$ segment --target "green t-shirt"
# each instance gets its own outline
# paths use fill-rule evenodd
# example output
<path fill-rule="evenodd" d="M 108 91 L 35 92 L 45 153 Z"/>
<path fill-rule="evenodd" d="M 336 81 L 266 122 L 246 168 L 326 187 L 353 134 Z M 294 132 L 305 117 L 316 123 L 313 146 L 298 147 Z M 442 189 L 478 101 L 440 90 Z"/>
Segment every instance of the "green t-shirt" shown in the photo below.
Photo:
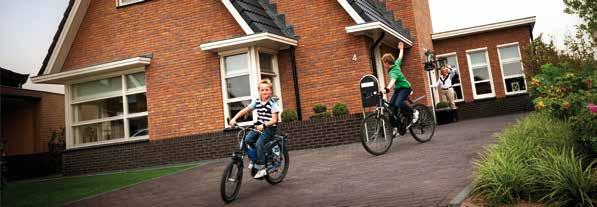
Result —
<path fill-rule="evenodd" d="M 400 66 L 402 62 L 402 59 L 397 59 L 395 62 L 395 64 L 391 66 L 391 68 L 389 72 L 389 76 L 391 80 L 392 79 L 396 80 L 394 88 L 397 89 L 405 88 L 409 88 L 412 86 L 411 85 L 405 77 L 401 71 Z"/>

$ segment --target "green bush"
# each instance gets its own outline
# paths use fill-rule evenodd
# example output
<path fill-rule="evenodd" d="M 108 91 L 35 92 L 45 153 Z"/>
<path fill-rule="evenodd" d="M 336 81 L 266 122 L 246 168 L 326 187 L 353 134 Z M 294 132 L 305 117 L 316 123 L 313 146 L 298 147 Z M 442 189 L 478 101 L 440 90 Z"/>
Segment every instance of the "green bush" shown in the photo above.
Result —
<path fill-rule="evenodd" d="M 592 113 L 587 109 L 585 108 L 580 110 L 580 111 L 577 115 L 570 117 L 569 121 L 575 133 L 578 143 L 581 148 L 582 152 L 588 156 L 593 159 L 597 158 L 597 115 Z"/>
<path fill-rule="evenodd" d="M 282 112 L 281 117 L 283 122 L 290 122 L 298 120 L 298 116 L 296 111 L 291 109 L 287 109 Z"/>
<path fill-rule="evenodd" d="M 567 123 L 554 118 L 547 113 L 534 113 L 518 121 L 516 124 L 507 127 L 504 131 L 497 136 L 497 144 L 489 146 L 479 160 L 475 162 L 475 173 L 473 193 L 483 198 L 492 206 L 497 205 L 511 204 L 516 202 L 521 199 L 528 200 L 533 200 L 535 194 L 541 185 L 541 175 L 536 172 L 536 164 L 541 157 L 540 149 L 548 149 L 558 151 L 562 151 L 562 149 L 570 149 L 574 147 L 574 134 L 571 128 Z"/>
<path fill-rule="evenodd" d="M 313 111 L 316 113 L 322 113 L 327 111 L 327 107 L 325 105 L 321 104 L 317 104 L 313 107 Z"/>
<path fill-rule="evenodd" d="M 321 113 L 316 113 L 311 116 L 311 119 L 315 119 L 313 118 L 317 119 L 322 118 L 329 117 L 332 115 L 328 112 L 323 112 Z"/>
<path fill-rule="evenodd" d="M 436 104 L 436 108 L 445 108 L 449 107 L 449 104 L 446 102 L 441 101 L 443 102 L 439 102 Z"/>
<path fill-rule="evenodd" d="M 587 166 L 583 166 L 582 160 L 577 157 L 573 150 L 559 152 L 558 150 L 551 149 L 543 150 L 543 154 L 541 158 L 537 159 L 536 168 L 536 176 L 540 185 L 536 193 L 542 196 L 541 200 L 547 203 L 557 206 L 594 206 L 593 201 L 597 201 L 597 170 L 593 169 L 595 162 L 591 163 Z"/>
<path fill-rule="evenodd" d="M 333 116 L 337 116 L 348 115 L 349 113 L 348 109 L 346 105 L 346 104 L 341 103 L 337 103 L 333 106 L 332 111 Z"/>

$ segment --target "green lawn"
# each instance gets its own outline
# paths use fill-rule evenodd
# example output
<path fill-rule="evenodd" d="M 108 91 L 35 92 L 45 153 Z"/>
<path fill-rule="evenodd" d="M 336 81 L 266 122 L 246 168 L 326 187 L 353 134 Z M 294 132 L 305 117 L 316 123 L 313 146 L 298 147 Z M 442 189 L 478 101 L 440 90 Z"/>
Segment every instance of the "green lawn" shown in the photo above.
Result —
<path fill-rule="evenodd" d="M 76 200 L 131 185 L 150 179 L 156 178 L 198 166 L 198 164 L 193 165 L 175 166 L 156 169 L 139 170 L 103 175 L 69 177 L 43 181 L 16 182 L 5 185 L 2 194 L 2 207 L 9 207 L 36 206 L 58 206 L 67 202 Z"/>

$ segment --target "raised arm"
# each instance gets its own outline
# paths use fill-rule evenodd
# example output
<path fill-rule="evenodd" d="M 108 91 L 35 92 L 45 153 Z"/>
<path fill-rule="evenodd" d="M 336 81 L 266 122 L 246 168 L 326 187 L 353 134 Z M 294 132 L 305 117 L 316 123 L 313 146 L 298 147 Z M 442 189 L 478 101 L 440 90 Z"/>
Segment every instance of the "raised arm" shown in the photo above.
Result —
<path fill-rule="evenodd" d="M 397 60 L 401 60 L 403 58 L 404 44 L 403 42 L 399 42 L 397 46 L 399 50 L 399 54 Z"/>

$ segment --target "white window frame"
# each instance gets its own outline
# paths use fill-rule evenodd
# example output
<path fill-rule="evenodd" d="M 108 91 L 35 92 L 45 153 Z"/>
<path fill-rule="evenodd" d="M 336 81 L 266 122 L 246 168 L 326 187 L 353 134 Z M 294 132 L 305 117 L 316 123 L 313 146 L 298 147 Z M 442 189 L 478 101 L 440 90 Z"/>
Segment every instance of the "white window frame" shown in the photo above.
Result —
<path fill-rule="evenodd" d="M 128 105 L 127 96 L 142 93 L 146 93 L 147 86 L 136 88 L 132 90 L 127 90 L 127 83 L 126 76 L 128 75 L 146 71 L 144 66 L 139 68 L 134 68 L 118 72 L 72 81 L 65 84 L 65 102 L 67 107 L 65 111 L 66 129 L 66 145 L 67 149 L 73 149 L 92 146 L 99 146 L 108 144 L 149 139 L 149 135 L 140 136 L 131 138 L 129 134 L 129 119 L 143 116 L 148 117 L 148 111 L 131 114 L 128 113 Z M 123 120 L 124 134 L 123 138 L 86 143 L 75 144 L 75 140 L 74 127 L 105 122 L 115 120 Z M 74 119 L 75 109 L 74 105 L 83 103 L 112 98 L 121 96 L 123 99 L 123 114 L 118 116 L 96 119 L 77 122 Z M 122 88 L 118 95 L 112 94 L 101 97 L 96 97 L 88 99 L 75 101 L 72 99 L 74 90 L 73 85 L 81 83 L 120 76 L 122 83 Z"/>
<path fill-rule="evenodd" d="M 495 89 L 493 81 L 491 66 L 489 57 L 487 47 L 483 47 L 483 48 L 472 49 L 470 50 L 466 50 L 467 60 L 468 67 L 471 84 L 473 91 L 472 90 L 474 99 L 483 99 L 495 97 Z M 475 83 L 474 76 L 473 70 L 475 68 L 471 65 L 470 54 L 471 53 L 481 52 L 482 51 L 486 52 L 485 53 L 486 63 L 487 71 L 488 69 L 489 80 L 488 80 L 476 82 Z M 476 83 L 483 83 L 485 82 L 489 82 L 491 87 L 492 92 L 487 94 L 479 95 L 477 95 L 476 90 Z M 479 66 L 474 66 L 477 67 Z"/>
<path fill-rule="evenodd" d="M 512 42 L 514 43 L 503 44 L 496 47 L 497 49 L 501 72 L 504 89 L 505 94 L 508 95 L 514 95 L 527 93 L 527 87 L 526 78 L 524 72 L 524 66 L 522 62 L 522 55 L 520 50 L 520 46 L 519 42 Z M 522 90 L 514 92 L 508 92 L 507 89 L 506 83 L 505 79 L 515 78 L 519 78 L 517 77 L 522 77 L 525 88 L 525 90 Z M 500 49 L 506 47 L 514 46 L 515 45 L 516 45 L 518 50 L 519 57 L 517 58 L 511 58 L 506 60 L 502 60 L 501 55 Z M 520 62 L 521 68 L 521 73 L 520 75 L 516 75 L 504 76 L 504 64 L 513 63 L 515 62 Z"/>
<path fill-rule="evenodd" d="M 120 7 L 129 5 L 145 1 L 148 1 L 146 0 L 131 0 L 128 2 L 124 2 L 124 0 L 116 0 L 116 3 L 117 7 Z"/>
<path fill-rule="evenodd" d="M 229 113 L 228 103 L 246 100 L 252 100 L 259 97 L 258 92 L 257 83 L 261 78 L 261 72 L 259 62 L 259 53 L 267 53 L 272 55 L 272 63 L 273 71 L 277 74 L 264 73 L 268 75 L 275 75 L 272 81 L 276 86 L 272 94 L 279 98 L 278 105 L 281 111 L 283 110 L 282 101 L 279 69 L 278 64 L 277 51 L 269 49 L 251 46 L 251 47 L 232 50 L 218 53 L 220 57 L 221 86 L 222 88 L 222 99 L 224 114 L 223 120 L 224 120 L 225 127 L 229 127 L 227 118 L 231 118 L 235 115 Z M 226 82 L 226 78 L 243 75 L 247 75 L 247 73 L 234 74 L 234 76 L 226 76 L 225 69 L 225 57 L 230 56 L 237 55 L 247 53 L 248 72 L 250 83 L 250 98 L 244 97 L 230 99 L 226 98 L 228 97 Z M 253 111 L 252 121 L 241 122 L 237 124 L 243 126 L 248 125 L 252 125 L 257 119 L 257 112 Z"/>
<path fill-rule="evenodd" d="M 451 86 L 459 86 L 461 91 L 462 97 L 462 99 L 455 99 L 454 102 L 457 103 L 462 102 L 465 100 L 464 95 L 464 88 L 462 85 L 462 73 L 460 72 L 460 68 L 458 59 L 457 52 L 451 52 L 453 53 L 448 53 L 442 54 L 435 56 L 438 58 L 445 58 L 454 56 L 456 61 L 456 67 L 459 78 L 459 82 L 458 84 L 454 84 Z M 433 77 L 435 78 L 434 83 L 437 81 L 437 77 L 434 69 L 433 73 L 434 75 Z M 439 96 L 439 90 L 438 92 L 438 98 Z M 455 96 L 456 98 L 456 94 L 454 94 Z"/>

